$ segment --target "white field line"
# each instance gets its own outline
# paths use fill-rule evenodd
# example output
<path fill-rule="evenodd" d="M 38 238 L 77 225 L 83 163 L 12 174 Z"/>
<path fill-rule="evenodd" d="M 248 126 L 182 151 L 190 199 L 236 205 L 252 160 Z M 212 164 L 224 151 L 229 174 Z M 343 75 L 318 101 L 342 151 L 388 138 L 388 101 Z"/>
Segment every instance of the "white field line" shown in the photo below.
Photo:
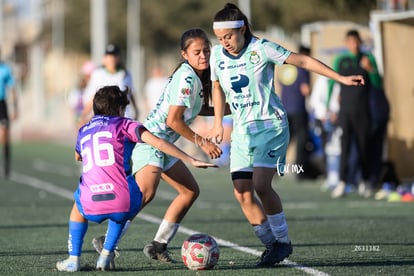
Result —
<path fill-rule="evenodd" d="M 12 172 L 10 179 L 15 182 L 33 187 L 34 188 L 42 190 L 69 200 L 73 200 L 73 192 L 63 188 L 57 186 L 51 183 L 33 177 L 18 173 Z M 229 241 L 214 237 L 219 245 L 232 248 L 232 249 L 257 256 L 260 256 L 262 252 L 254 249 L 238 245 Z M 318 276 L 330 276 L 327 273 L 308 267 L 299 264 L 289 260 L 285 259 L 281 264 L 300 270 L 311 275 Z M 150 215 L 143 213 L 139 213 L 138 217 L 145 221 L 157 224 L 161 223 L 161 218 Z M 184 234 L 190 235 L 195 233 L 199 233 L 201 231 L 194 230 L 181 226 L 178 231 Z"/>

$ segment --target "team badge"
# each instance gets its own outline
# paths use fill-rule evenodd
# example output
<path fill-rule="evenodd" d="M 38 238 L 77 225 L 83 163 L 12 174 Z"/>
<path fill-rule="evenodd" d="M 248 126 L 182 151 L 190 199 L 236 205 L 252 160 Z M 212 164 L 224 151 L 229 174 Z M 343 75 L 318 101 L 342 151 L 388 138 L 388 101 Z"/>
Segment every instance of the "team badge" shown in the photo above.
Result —
<path fill-rule="evenodd" d="M 250 61 L 252 64 L 256 64 L 260 62 L 261 58 L 260 57 L 256 51 L 252 51 L 250 57 Z"/>
<path fill-rule="evenodd" d="M 187 96 L 191 94 L 191 90 L 188 88 L 182 88 L 181 90 L 181 94 L 186 95 L 187 95 Z"/>

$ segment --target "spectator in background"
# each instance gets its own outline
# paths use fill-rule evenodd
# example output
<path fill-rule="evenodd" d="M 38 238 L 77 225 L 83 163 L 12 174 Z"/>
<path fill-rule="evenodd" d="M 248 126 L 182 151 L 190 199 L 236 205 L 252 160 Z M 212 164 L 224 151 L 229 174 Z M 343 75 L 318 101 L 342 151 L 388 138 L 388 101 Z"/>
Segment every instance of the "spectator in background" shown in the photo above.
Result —
<path fill-rule="evenodd" d="M 18 105 L 17 94 L 15 88 L 15 80 L 13 75 L 12 70 L 5 62 L 1 60 L 1 48 L 0 51 L 0 114 L 0 141 L 2 146 L 3 156 L 3 173 L 5 178 L 8 178 L 10 173 L 11 160 L 10 145 L 10 120 L 15 120 L 18 116 Z M 7 99 L 9 92 L 12 100 L 11 116 L 9 118 L 9 114 L 7 102 Z"/>
<path fill-rule="evenodd" d="M 298 175 L 299 180 L 311 176 L 311 169 L 309 165 L 309 152 L 307 149 L 307 144 L 309 141 L 309 121 L 308 112 L 306 108 L 306 99 L 310 94 L 310 73 L 305 69 L 288 64 L 287 65 L 282 66 L 278 72 L 278 76 L 281 89 L 281 97 L 283 105 L 286 110 L 289 124 L 290 136 L 291 138 L 295 138 L 296 142 L 295 146 L 296 150 L 296 154 L 295 163 L 299 165 L 303 166 L 304 172 Z M 299 46 L 299 53 L 301 54 L 310 55 L 310 49 L 304 46 Z"/>
<path fill-rule="evenodd" d="M 137 106 L 133 95 L 134 93 L 134 89 L 132 77 L 129 71 L 123 65 L 120 58 L 120 50 L 117 45 L 112 44 L 108 44 L 105 49 L 105 53 L 103 59 L 103 65 L 97 68 L 92 72 L 91 77 L 85 90 L 84 104 L 85 104 L 82 116 L 82 123 L 86 123 L 91 117 L 93 97 L 97 90 L 104 86 L 113 85 L 117 85 L 123 91 L 127 91 L 130 104 L 126 107 L 125 116 L 132 119 L 137 119 L 139 114 Z"/>
<path fill-rule="evenodd" d="M 151 75 L 146 82 L 144 89 L 145 94 L 147 103 L 147 110 L 149 111 L 153 109 L 154 108 L 168 81 L 168 79 L 164 74 L 161 68 L 157 66 L 155 66 L 151 71 Z"/>
<path fill-rule="evenodd" d="M 342 129 L 341 148 L 340 182 L 331 194 L 334 199 L 345 195 L 346 181 L 349 169 L 349 157 L 353 141 L 355 139 L 358 156 L 358 163 L 361 169 L 361 176 L 362 180 L 358 186 L 358 193 L 366 198 L 372 196 L 372 184 L 370 180 L 371 173 L 370 168 L 368 150 L 370 135 L 371 118 L 370 103 L 370 93 L 373 86 L 377 87 L 381 84 L 381 79 L 378 73 L 374 55 L 367 53 L 362 53 L 361 48 L 362 40 L 357 30 L 350 30 L 346 33 L 345 42 L 348 52 L 336 57 L 333 67 L 336 71 L 343 75 L 351 75 L 358 74 L 363 76 L 365 80 L 365 86 L 340 86 L 340 101 L 339 124 Z M 332 79 L 329 84 L 329 91 L 328 98 L 331 93 L 335 82 Z"/>
<path fill-rule="evenodd" d="M 84 93 L 92 73 L 95 68 L 95 64 L 91 61 L 86 61 L 83 65 L 81 69 L 78 83 L 76 87 L 70 92 L 68 100 L 69 105 L 74 114 L 75 122 L 76 126 L 79 127 L 84 108 Z"/>
<path fill-rule="evenodd" d="M 338 122 L 337 121 L 339 109 L 339 85 L 335 84 L 330 101 L 328 105 L 328 83 L 329 79 L 327 77 L 320 75 L 316 80 L 312 88 L 312 90 L 309 103 L 311 112 L 315 120 L 315 126 L 320 134 L 322 142 L 324 165 L 325 163 L 326 180 L 322 186 L 322 190 L 332 190 L 339 182 L 340 147 L 340 141 L 342 130 L 337 126 Z"/>

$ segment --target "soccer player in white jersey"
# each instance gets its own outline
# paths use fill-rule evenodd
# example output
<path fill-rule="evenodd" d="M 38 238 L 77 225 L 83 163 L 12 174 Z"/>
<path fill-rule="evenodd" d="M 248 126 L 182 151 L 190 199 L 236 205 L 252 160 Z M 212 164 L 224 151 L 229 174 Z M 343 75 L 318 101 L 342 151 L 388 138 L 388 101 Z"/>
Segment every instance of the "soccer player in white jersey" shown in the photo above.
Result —
<path fill-rule="evenodd" d="M 209 65 L 210 49 L 211 44 L 205 32 L 200 29 L 189 29 L 181 35 L 181 55 L 184 60 L 177 68 L 170 78 L 156 106 L 150 113 L 143 123 L 145 127 L 155 135 L 174 143 L 181 136 L 198 146 L 212 159 L 219 158 L 222 153 L 221 149 L 215 144 L 206 140 L 192 130 L 189 126 L 198 115 L 213 115 L 213 109 L 209 106 L 211 95 L 211 85 Z M 177 232 L 180 223 L 199 194 L 199 187 L 191 172 L 182 161 L 162 152 L 147 144 L 137 144 L 133 152 L 133 172 L 143 194 L 143 207 L 153 199 L 161 178 L 174 188 L 178 193 L 171 203 L 166 212 L 153 241 L 144 247 L 144 254 L 148 257 L 166 263 L 175 262 L 168 253 L 167 246 Z M 94 239 L 93 243 L 98 252 L 100 251 L 99 241 L 102 237 Z"/>
<path fill-rule="evenodd" d="M 128 98 L 130 102 L 127 107 L 125 112 L 125 116 L 132 119 L 138 119 L 138 109 L 133 95 L 134 89 L 132 77 L 129 71 L 124 66 L 121 61 L 120 50 L 118 46 L 114 44 L 108 44 L 105 49 L 105 53 L 102 60 L 102 66 L 97 67 L 92 73 L 86 87 L 83 100 L 84 102 L 84 109 L 82 114 L 81 123 L 86 123 L 91 117 L 93 95 L 97 92 L 97 90 L 104 86 L 115 85 L 119 86 L 122 91 L 128 92 Z"/>
<path fill-rule="evenodd" d="M 285 157 L 289 139 L 289 133 L 286 114 L 279 98 L 275 92 L 274 81 L 274 66 L 288 63 L 324 75 L 346 85 L 364 85 L 364 79 L 360 76 L 344 76 L 340 75 L 314 58 L 292 52 L 275 43 L 255 37 L 250 30 L 248 19 L 235 4 L 228 4 L 214 16 L 213 30 L 220 44 L 212 48 L 210 67 L 213 84 L 213 101 L 215 117 L 213 128 L 210 132 L 208 138 L 221 142 L 223 135 L 222 121 L 226 101 L 230 106 L 233 117 L 233 126 L 230 161 L 230 168 L 233 182 L 235 198 L 239 201 L 242 211 L 253 228 L 256 235 L 266 247 L 257 266 L 272 266 L 289 256 L 293 251 L 292 245 L 288 235 L 288 228 L 279 195 L 272 187 L 272 179 L 276 171 L 281 175 L 285 172 Z"/>
<path fill-rule="evenodd" d="M 105 270 L 114 269 L 114 250 L 122 234 L 122 230 L 127 222 L 135 217 L 142 208 L 142 193 L 131 172 L 130 158 L 134 147 L 136 143 L 146 143 L 158 149 L 192 164 L 196 167 L 206 167 L 215 165 L 197 160 L 189 156 L 167 141 L 152 134 L 140 123 L 127 118 L 123 117 L 128 100 L 126 91 L 120 90 L 118 86 L 105 86 L 96 93 L 93 100 L 94 115 L 90 122 L 80 128 L 77 139 L 75 156 L 78 161 L 82 161 L 83 169 L 78 188 L 74 194 L 75 201 L 70 215 L 68 247 L 69 258 L 56 264 L 57 269 L 61 271 L 72 272 L 80 270 L 80 259 L 83 240 L 87 230 L 89 220 L 98 223 L 108 219 L 108 228 L 106 237 L 96 265 L 96 269 Z"/>

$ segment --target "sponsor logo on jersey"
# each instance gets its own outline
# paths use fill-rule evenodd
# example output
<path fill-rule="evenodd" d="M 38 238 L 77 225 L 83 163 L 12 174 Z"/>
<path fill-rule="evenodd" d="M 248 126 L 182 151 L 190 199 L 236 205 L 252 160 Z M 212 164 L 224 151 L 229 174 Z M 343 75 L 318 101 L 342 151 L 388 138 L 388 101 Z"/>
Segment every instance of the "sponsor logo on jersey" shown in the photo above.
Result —
<path fill-rule="evenodd" d="M 217 66 L 220 70 L 229 69 L 233 69 L 243 67 L 247 66 L 246 65 L 245 61 L 244 63 L 234 64 L 226 66 L 225 65 L 225 61 L 220 61 Z"/>
<path fill-rule="evenodd" d="M 188 88 L 182 88 L 181 90 L 181 94 L 187 96 L 191 94 L 191 90 Z"/>
<path fill-rule="evenodd" d="M 249 93 L 250 94 L 244 95 L 246 94 L 238 94 L 233 97 L 233 99 L 237 100 L 242 99 L 249 98 L 253 95 Z"/>
<path fill-rule="evenodd" d="M 249 83 L 249 78 L 245 75 L 239 74 L 239 75 L 231 77 L 230 79 L 231 81 L 231 89 L 236 93 L 240 93 L 242 92 L 242 88 L 247 87 Z"/>
<path fill-rule="evenodd" d="M 270 158 L 274 158 L 277 156 L 275 154 L 276 150 L 270 150 L 267 154 Z"/>
<path fill-rule="evenodd" d="M 99 184 L 95 184 L 90 186 L 90 191 L 93 193 L 107 192 L 115 190 L 114 189 L 114 185 L 111 183 L 103 183 Z"/>
<path fill-rule="evenodd" d="M 226 62 L 222 61 L 218 64 L 218 68 L 221 70 L 224 70 L 225 68 L 224 63 Z"/>
<path fill-rule="evenodd" d="M 235 102 L 231 103 L 231 104 L 234 110 L 242 109 L 255 106 L 258 105 L 260 105 L 260 102 L 258 101 L 253 101 L 255 102 L 239 103 L 233 103 Z"/>
<path fill-rule="evenodd" d="M 157 150 L 155 152 L 155 156 L 160 159 L 163 158 L 163 153 L 161 151 Z"/>

